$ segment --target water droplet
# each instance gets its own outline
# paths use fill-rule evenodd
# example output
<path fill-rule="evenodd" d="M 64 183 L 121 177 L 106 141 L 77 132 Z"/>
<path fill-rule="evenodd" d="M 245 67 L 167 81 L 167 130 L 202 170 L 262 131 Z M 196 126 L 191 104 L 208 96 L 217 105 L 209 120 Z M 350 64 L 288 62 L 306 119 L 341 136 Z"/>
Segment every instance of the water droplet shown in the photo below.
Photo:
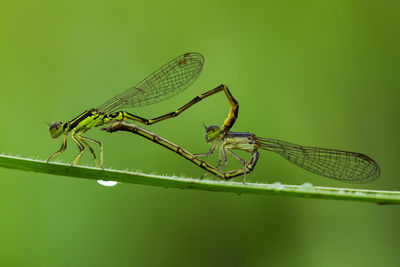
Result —
<path fill-rule="evenodd" d="M 110 187 L 114 186 L 118 184 L 118 182 L 114 181 L 107 181 L 101 180 L 97 180 L 97 182 L 101 185 L 105 186 Z"/>
<path fill-rule="evenodd" d="M 310 183 L 307 182 L 303 184 L 298 188 L 298 190 L 305 191 L 313 191 L 315 190 L 314 186 Z"/>
<path fill-rule="evenodd" d="M 284 185 L 280 182 L 276 182 L 272 184 L 269 186 L 273 189 L 279 190 L 284 189 Z"/>

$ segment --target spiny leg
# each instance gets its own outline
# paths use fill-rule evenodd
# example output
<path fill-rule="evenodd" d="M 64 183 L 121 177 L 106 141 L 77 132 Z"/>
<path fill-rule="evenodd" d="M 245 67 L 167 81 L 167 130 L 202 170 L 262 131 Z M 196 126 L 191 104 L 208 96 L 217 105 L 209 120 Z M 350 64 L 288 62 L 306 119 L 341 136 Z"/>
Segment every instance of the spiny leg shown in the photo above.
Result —
<path fill-rule="evenodd" d="M 100 147 L 100 168 L 103 168 L 103 143 L 99 141 L 86 137 L 82 136 L 80 136 L 81 138 L 94 143 L 98 144 Z M 93 151 L 92 153 L 95 159 L 96 165 L 98 165 L 95 154 L 94 153 Z M 82 140 L 91 150 L 92 151 L 91 147 L 85 142 Z"/>
<path fill-rule="evenodd" d="M 85 141 L 83 136 L 77 135 L 76 138 L 81 142 L 87 147 L 88 147 L 90 151 L 94 158 L 95 163 L 97 168 L 99 168 L 99 166 L 95 152 L 91 146 Z"/>
<path fill-rule="evenodd" d="M 47 162 L 48 162 L 53 158 L 57 156 L 66 150 L 67 146 L 67 133 L 64 134 L 63 142 L 59 150 L 50 156 L 46 161 Z"/>
<path fill-rule="evenodd" d="M 216 152 L 216 148 L 218 145 L 218 143 L 215 144 L 214 144 L 212 148 L 211 148 L 209 152 L 201 154 L 194 154 L 195 159 L 196 158 L 205 157 L 210 155 Z M 214 168 L 218 169 L 221 161 L 220 157 L 221 153 L 219 151 L 218 156 L 218 162 L 216 167 Z M 200 179 L 202 179 L 210 173 L 208 171 L 200 176 Z"/>
<path fill-rule="evenodd" d="M 215 153 L 217 146 L 218 148 L 219 142 L 217 141 L 207 153 L 195 154 L 194 155 L 195 158 L 199 158 L 208 156 L 214 153 Z M 210 173 L 204 173 L 204 174 L 200 176 L 200 179 L 202 179 Z M 219 166 L 218 164 L 216 168 L 218 169 L 218 165 Z"/>
<path fill-rule="evenodd" d="M 221 146 L 218 153 L 218 159 L 217 163 L 216 168 L 219 168 L 221 164 L 223 151 L 223 146 Z"/>
<path fill-rule="evenodd" d="M 227 155 L 226 151 L 230 151 L 226 148 L 227 147 L 221 146 L 221 152 L 224 157 L 224 162 L 219 170 L 222 171 L 223 171 L 228 161 Z M 219 167 L 220 162 L 219 160 L 218 165 Z"/>
<path fill-rule="evenodd" d="M 251 153 L 251 157 L 249 161 L 246 164 L 245 168 L 242 168 L 230 171 L 224 172 L 222 172 L 226 175 L 225 178 L 227 180 L 236 177 L 240 175 L 244 175 L 247 173 L 248 173 L 252 172 L 256 165 L 259 157 L 259 153 L 257 150 L 253 150 Z M 245 179 L 244 179 L 243 183 L 246 184 Z M 228 150 L 229 151 L 233 153 L 234 154 L 232 151 Z"/>
<path fill-rule="evenodd" d="M 243 183 L 246 184 L 246 171 L 248 163 L 243 159 L 236 154 L 232 151 L 229 149 L 227 149 L 228 152 L 238 160 L 244 165 L 243 172 Z"/>
<path fill-rule="evenodd" d="M 210 155 L 214 153 L 215 153 L 217 146 L 218 148 L 219 142 L 217 141 L 207 153 L 203 153 L 195 154 L 194 155 L 196 158 L 205 157 Z"/>
<path fill-rule="evenodd" d="M 78 155 L 76 157 L 71 165 L 72 166 L 77 164 L 85 149 L 85 146 L 76 138 L 74 134 L 71 134 L 71 137 L 73 140 L 77 145 L 80 151 Z"/>

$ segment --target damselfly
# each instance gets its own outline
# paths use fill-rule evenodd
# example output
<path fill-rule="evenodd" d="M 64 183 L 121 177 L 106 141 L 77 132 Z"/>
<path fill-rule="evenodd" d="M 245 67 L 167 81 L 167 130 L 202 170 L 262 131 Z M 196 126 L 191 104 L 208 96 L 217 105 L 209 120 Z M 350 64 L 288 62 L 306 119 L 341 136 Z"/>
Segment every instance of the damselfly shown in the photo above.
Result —
<path fill-rule="evenodd" d="M 130 120 L 149 125 L 177 116 L 190 107 L 207 97 L 219 92 L 223 91 L 228 99 L 230 106 L 230 110 L 227 118 L 224 124 L 223 129 L 227 131 L 231 128 L 236 119 L 238 108 L 237 102 L 232 96 L 226 86 L 221 85 L 203 94 L 196 97 L 186 104 L 177 110 L 161 116 L 152 119 L 148 119 L 120 110 L 122 109 L 149 105 L 169 98 L 181 92 L 194 82 L 201 72 L 204 62 L 204 57 L 198 53 L 193 52 L 184 54 L 172 60 L 148 76 L 136 85 L 112 98 L 99 107 L 90 109 L 85 111 L 70 121 L 63 123 L 59 121 L 50 125 L 49 132 L 52 138 L 57 138 L 64 134 L 63 142 L 59 150 L 50 156 L 47 160 L 47 162 L 62 153 L 67 147 L 67 137 L 70 132 L 72 140 L 76 143 L 80 151 L 71 165 L 77 164 L 85 149 L 88 148 L 93 155 L 95 163 L 99 167 L 95 152 L 88 142 L 92 142 L 100 145 L 100 167 L 103 167 L 103 144 L 99 141 L 83 136 L 83 134 L 91 128 L 100 126 L 106 123 L 125 120 Z"/>
<path fill-rule="evenodd" d="M 208 153 L 200 154 L 193 154 L 181 147 L 157 135 L 131 123 L 125 122 L 116 122 L 110 126 L 102 129 L 109 132 L 124 131 L 128 131 L 141 136 L 169 149 L 200 167 L 224 180 L 228 180 L 238 176 L 243 175 L 243 181 L 245 184 L 246 174 L 252 172 L 258 161 L 259 157 L 259 149 L 275 152 L 295 164 L 309 171 L 326 177 L 351 183 L 365 183 L 374 181 L 379 177 L 380 173 L 379 167 L 375 161 L 364 154 L 339 150 L 315 147 L 302 146 L 274 139 L 257 137 L 256 135 L 246 132 L 233 132 L 221 130 L 218 126 L 214 125 L 205 127 L 205 136 L 206 142 L 216 142 Z M 243 167 L 241 168 L 228 171 L 224 171 L 228 161 L 228 153 L 242 163 Z M 208 156 L 219 150 L 218 157 L 218 164 L 214 166 L 199 158 Z M 250 159 L 247 161 L 236 154 L 233 150 L 245 151 L 250 153 Z"/>
<path fill-rule="evenodd" d="M 205 134 L 206 142 L 216 142 L 208 153 L 194 155 L 200 157 L 211 155 L 218 149 L 218 162 L 216 167 L 222 172 L 228 161 L 227 154 L 231 155 L 243 164 L 243 182 L 245 182 L 246 174 L 252 171 L 259 156 L 259 149 L 275 152 L 298 166 L 303 168 L 311 172 L 330 178 L 352 183 L 366 183 L 376 180 L 380 174 L 380 169 L 376 162 L 365 154 L 340 150 L 316 147 L 303 146 L 283 141 L 269 138 L 262 138 L 247 132 L 224 132 L 216 125 L 205 127 Z M 251 153 L 251 158 L 248 162 L 232 151 L 234 150 L 244 151 Z"/>

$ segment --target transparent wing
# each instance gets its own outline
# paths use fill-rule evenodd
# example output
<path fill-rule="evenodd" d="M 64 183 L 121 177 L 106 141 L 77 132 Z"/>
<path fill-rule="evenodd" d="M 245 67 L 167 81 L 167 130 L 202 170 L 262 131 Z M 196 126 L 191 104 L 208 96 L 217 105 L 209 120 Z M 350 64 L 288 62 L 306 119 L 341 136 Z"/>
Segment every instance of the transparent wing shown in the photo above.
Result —
<path fill-rule="evenodd" d="M 123 92 L 109 100 L 105 103 L 97 108 L 98 112 L 110 113 L 123 108 L 127 108 L 143 106 L 155 103 L 171 97 L 181 92 L 191 85 L 199 75 L 202 69 L 204 62 L 204 57 L 198 53 L 193 52 L 184 54 L 172 60 L 148 76 L 136 85 Z"/>
<path fill-rule="evenodd" d="M 379 167 L 375 161 L 369 157 L 363 154 L 352 152 L 330 149 L 314 147 L 306 147 L 278 140 L 257 137 L 257 142 L 261 149 L 273 151 L 279 154 L 291 162 L 309 171 L 331 178 L 347 182 L 358 183 L 365 183 L 373 181 L 379 177 L 380 173 Z"/>

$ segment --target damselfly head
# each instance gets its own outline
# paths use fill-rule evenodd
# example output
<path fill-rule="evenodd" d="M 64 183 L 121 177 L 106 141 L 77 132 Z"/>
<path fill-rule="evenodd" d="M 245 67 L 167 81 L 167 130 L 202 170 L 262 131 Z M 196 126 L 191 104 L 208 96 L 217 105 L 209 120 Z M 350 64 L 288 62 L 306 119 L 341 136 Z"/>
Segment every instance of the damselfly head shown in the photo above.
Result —
<path fill-rule="evenodd" d="M 56 138 L 60 136 L 63 131 L 63 123 L 61 122 L 55 122 L 51 124 L 49 128 L 49 132 L 52 138 Z"/>
<path fill-rule="evenodd" d="M 216 125 L 210 125 L 212 126 L 205 127 L 205 136 L 206 142 L 211 142 L 213 141 L 219 136 L 220 132 L 220 127 Z"/>

